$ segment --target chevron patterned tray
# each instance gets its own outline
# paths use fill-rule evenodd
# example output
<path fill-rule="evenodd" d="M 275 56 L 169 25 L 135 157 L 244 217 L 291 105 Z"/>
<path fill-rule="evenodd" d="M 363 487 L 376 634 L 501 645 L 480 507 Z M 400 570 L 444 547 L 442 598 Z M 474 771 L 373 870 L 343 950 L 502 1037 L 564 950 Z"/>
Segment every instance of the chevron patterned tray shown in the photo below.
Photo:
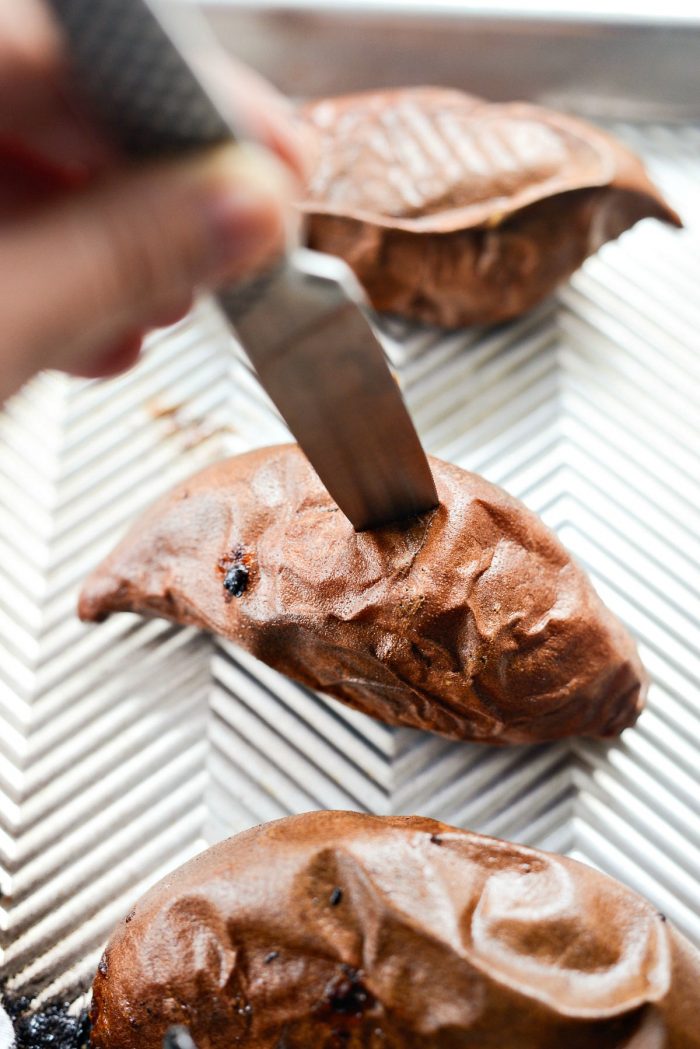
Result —
<path fill-rule="evenodd" d="M 700 262 L 700 128 L 649 126 L 612 128 L 641 153 L 688 225 L 681 234 L 647 221 L 592 258 L 558 296 L 516 323 L 489 331 L 444 333 L 386 324 L 385 341 L 428 449 L 500 483 L 539 512 L 590 571 L 603 596 L 635 632 L 654 681 L 648 709 L 636 727 L 611 746 L 582 741 L 495 751 L 381 725 L 330 700 L 320 699 L 220 641 L 161 622 L 120 615 L 93 629 L 79 624 L 73 611 L 80 582 L 145 504 L 181 478 L 222 455 L 288 438 L 211 306 L 202 303 L 186 322 L 154 338 L 139 368 L 111 384 L 83 383 L 55 375 L 40 376 L 8 405 L 0 424 L 0 969 L 14 992 L 73 998 L 87 986 L 109 929 L 147 886 L 207 844 L 253 823 L 316 807 L 346 807 L 384 813 L 417 812 L 575 856 L 611 873 L 653 900 L 689 937 L 700 944 L 700 308 L 696 289 Z"/>

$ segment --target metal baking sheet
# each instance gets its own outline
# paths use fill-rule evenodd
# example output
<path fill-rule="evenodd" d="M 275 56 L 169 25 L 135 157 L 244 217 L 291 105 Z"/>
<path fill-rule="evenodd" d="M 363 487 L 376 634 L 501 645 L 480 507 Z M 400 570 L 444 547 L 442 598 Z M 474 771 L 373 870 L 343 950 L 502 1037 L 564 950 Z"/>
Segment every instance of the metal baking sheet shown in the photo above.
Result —
<path fill-rule="evenodd" d="M 212 459 L 289 438 L 210 303 L 202 302 L 184 323 L 154 337 L 137 369 L 108 385 L 42 374 L 13 399 L 0 419 L 0 970 L 10 992 L 73 1000 L 88 986 L 104 941 L 116 920 L 148 885 L 209 843 L 259 821 L 320 806 L 425 815 L 576 856 L 609 872 L 645 895 L 700 945 L 700 306 L 697 290 L 700 254 L 700 125 L 648 122 L 607 124 L 642 155 L 688 226 L 680 233 L 647 221 L 593 257 L 555 297 L 511 325 L 451 333 L 383 321 L 382 335 L 427 448 L 503 485 L 542 515 L 591 573 L 602 595 L 636 634 L 654 682 L 647 711 L 621 741 L 606 745 L 577 740 L 547 746 L 493 750 L 385 726 L 291 683 L 225 642 L 164 623 L 122 614 L 95 628 L 79 624 L 73 611 L 80 582 L 140 510 L 158 494 Z"/>
<path fill-rule="evenodd" d="M 596 117 L 619 119 L 698 120 L 700 92 L 700 8 L 688 0 L 673 0 L 663 5 L 635 0 L 618 3 L 595 0 L 430 0 L 215 0 L 203 0 L 217 33 L 240 58 L 255 66 L 289 95 L 315 95 L 377 87 L 425 83 L 465 89 L 499 102 L 522 97 Z"/>

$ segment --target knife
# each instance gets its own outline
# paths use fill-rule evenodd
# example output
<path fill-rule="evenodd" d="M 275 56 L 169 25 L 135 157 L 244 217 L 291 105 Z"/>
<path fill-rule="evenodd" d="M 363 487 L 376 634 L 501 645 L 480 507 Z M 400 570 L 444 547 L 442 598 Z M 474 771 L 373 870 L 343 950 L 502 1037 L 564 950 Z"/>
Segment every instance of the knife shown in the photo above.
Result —
<path fill-rule="evenodd" d="M 359 531 L 412 517 L 435 507 L 438 499 L 428 461 L 378 340 L 366 316 L 363 292 L 349 267 L 337 258 L 298 247 L 290 249 L 269 271 L 251 281 L 221 290 L 217 296 L 262 384 L 335 502 Z M 70 55 L 90 105 L 131 158 L 152 158 L 178 154 L 247 136 L 235 111 L 235 101 L 225 97 L 206 70 L 224 53 L 203 19 L 190 5 L 154 0 L 48 0 L 66 35 Z"/>

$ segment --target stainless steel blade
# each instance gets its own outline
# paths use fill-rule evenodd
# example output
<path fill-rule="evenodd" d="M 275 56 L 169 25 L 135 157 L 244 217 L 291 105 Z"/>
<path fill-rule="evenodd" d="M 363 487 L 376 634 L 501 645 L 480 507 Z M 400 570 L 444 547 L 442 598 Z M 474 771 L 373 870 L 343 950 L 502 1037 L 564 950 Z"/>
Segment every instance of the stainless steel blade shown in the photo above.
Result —
<path fill-rule="evenodd" d="M 430 468 L 397 384 L 387 364 L 382 348 L 361 308 L 362 292 L 350 268 L 339 259 L 305 249 L 297 249 L 265 281 L 264 294 L 248 295 L 246 287 L 221 293 L 218 299 L 234 325 L 261 382 L 337 504 L 359 531 L 417 515 L 436 506 L 438 499 Z"/>
<path fill-rule="evenodd" d="M 298 249 L 241 294 L 231 290 L 218 297 L 234 325 L 262 383 L 329 492 L 358 530 L 413 516 L 436 506 L 437 496 L 427 459 L 379 344 L 360 307 L 362 293 L 349 268 L 341 261 Z M 201 62 L 214 66 L 218 46 L 192 8 L 146 0 L 51 0 L 93 104 L 127 151 L 139 157 L 178 153 L 242 134 L 234 103 L 222 97 Z"/>

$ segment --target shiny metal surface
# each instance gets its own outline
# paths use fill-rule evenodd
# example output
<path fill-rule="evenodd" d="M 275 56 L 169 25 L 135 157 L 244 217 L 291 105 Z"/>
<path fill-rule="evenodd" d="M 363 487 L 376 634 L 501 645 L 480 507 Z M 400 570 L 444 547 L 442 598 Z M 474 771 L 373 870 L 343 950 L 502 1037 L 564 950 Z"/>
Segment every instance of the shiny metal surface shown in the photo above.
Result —
<path fill-rule="evenodd" d="M 342 260 L 307 249 L 296 249 L 281 267 L 264 277 L 264 290 L 248 302 L 248 288 L 225 290 L 216 297 L 231 321 L 259 380 L 336 503 L 358 531 L 409 518 L 433 509 L 439 501 L 428 461 L 380 343 L 360 307 L 365 302 L 364 293 L 351 269 Z"/>
<path fill-rule="evenodd" d="M 374 88 L 429 84 L 459 88 L 495 101 L 525 99 L 605 120 L 700 120 L 700 8 L 686 1 L 684 17 L 665 17 L 666 7 L 657 3 L 657 18 L 644 17 L 636 4 L 636 18 L 614 13 L 615 5 L 569 4 L 564 0 L 545 5 L 499 2 L 439 0 L 435 3 L 401 0 L 189 0 L 206 9 L 217 36 L 239 57 L 261 71 L 289 95 L 303 97 Z"/>
<path fill-rule="evenodd" d="M 700 312 L 696 287 L 700 257 L 700 127 L 650 124 L 611 127 L 643 155 L 689 227 L 679 233 L 648 221 L 593 257 L 556 297 L 510 326 L 449 334 L 387 322 L 383 337 L 427 449 L 486 475 L 537 509 L 591 573 L 603 597 L 633 629 L 654 680 L 647 712 L 616 744 L 575 740 L 546 747 L 491 750 L 379 724 L 331 700 L 319 699 L 220 640 L 124 614 L 94 628 L 81 625 L 73 615 L 79 583 L 144 505 L 189 473 L 222 455 L 287 438 L 285 429 L 212 307 L 204 302 L 186 323 L 154 337 L 139 368 L 111 384 L 85 383 L 50 374 L 38 378 L 9 404 L 0 424 L 0 970 L 12 989 L 72 997 L 88 984 L 111 926 L 150 883 L 209 843 L 258 821 L 320 806 L 421 813 L 575 856 L 613 874 L 648 897 L 696 943 L 700 943 Z"/>

